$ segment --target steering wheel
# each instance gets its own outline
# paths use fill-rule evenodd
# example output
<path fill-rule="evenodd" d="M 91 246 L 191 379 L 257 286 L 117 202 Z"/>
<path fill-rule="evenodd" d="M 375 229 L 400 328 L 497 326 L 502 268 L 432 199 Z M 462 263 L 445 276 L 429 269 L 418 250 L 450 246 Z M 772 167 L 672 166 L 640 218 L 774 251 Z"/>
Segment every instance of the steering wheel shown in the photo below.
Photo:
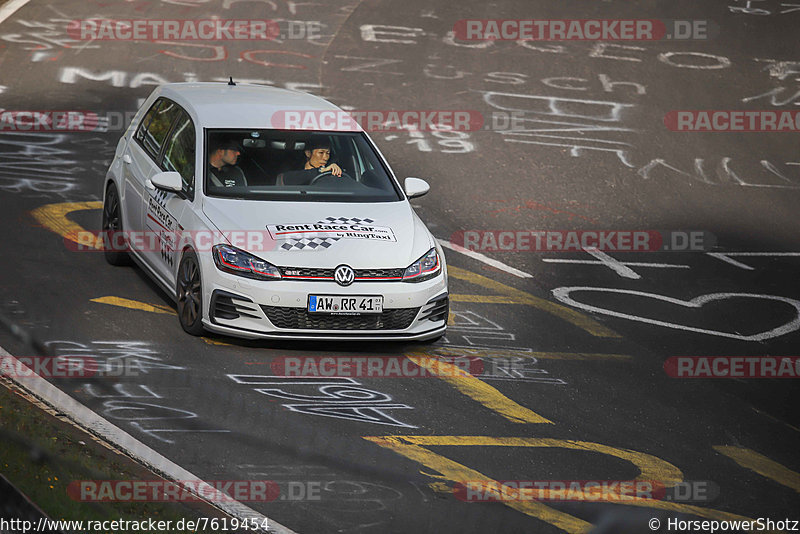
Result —
<path fill-rule="evenodd" d="M 329 175 L 332 176 L 332 172 L 330 170 L 328 171 L 322 172 L 313 178 L 309 184 L 309 186 L 313 185 L 319 181 L 322 178 Z M 342 171 L 341 178 L 347 177 L 351 180 L 355 181 L 355 179 L 344 171 Z"/>

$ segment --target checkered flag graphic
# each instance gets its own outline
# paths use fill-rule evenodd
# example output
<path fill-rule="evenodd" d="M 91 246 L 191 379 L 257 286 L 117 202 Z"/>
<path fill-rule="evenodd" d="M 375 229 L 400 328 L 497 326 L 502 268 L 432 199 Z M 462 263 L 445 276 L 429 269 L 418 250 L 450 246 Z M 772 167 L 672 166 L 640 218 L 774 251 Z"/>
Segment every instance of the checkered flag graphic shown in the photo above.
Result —
<path fill-rule="evenodd" d="M 316 237 L 314 238 L 290 239 L 280 247 L 285 250 L 314 250 L 319 248 L 321 249 L 325 249 L 329 247 L 341 238 L 323 237 Z"/>
<path fill-rule="evenodd" d="M 371 219 L 367 218 L 363 218 L 331 217 L 326 217 L 326 218 L 317 222 L 317 224 L 347 224 L 351 225 L 368 224 L 374 223 L 375 221 Z"/>

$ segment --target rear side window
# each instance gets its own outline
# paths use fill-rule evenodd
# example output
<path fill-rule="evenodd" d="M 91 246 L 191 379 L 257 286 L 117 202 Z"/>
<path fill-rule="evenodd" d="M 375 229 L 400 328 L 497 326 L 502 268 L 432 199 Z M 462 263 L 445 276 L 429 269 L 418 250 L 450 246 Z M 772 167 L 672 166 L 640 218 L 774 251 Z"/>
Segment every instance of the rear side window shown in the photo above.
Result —
<path fill-rule="evenodd" d="M 139 129 L 136 134 L 136 138 L 148 154 L 155 160 L 157 160 L 165 139 L 168 134 L 173 123 L 180 113 L 182 109 L 171 101 L 165 98 L 160 98 L 150 109 L 145 116 Z"/>
<path fill-rule="evenodd" d="M 181 111 L 180 115 L 173 134 L 168 142 L 163 161 L 163 168 L 168 171 L 176 171 L 181 175 L 184 186 L 184 190 L 191 195 L 193 193 L 195 170 L 195 131 L 193 123 L 191 119 L 185 111 Z"/>
<path fill-rule="evenodd" d="M 159 98 L 150 108 L 145 115 L 140 124 L 137 130 L 135 135 L 135 139 L 141 143 L 143 140 L 148 126 L 152 119 L 155 115 L 162 104 L 164 100 Z"/>

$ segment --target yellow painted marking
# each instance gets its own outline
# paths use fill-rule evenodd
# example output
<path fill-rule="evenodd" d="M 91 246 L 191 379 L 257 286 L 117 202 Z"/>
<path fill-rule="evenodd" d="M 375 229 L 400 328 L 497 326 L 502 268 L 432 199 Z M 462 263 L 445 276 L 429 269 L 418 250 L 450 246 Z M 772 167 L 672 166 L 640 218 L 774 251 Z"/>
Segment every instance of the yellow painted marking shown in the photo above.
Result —
<path fill-rule="evenodd" d="M 753 471 L 782 485 L 790 488 L 799 493 L 800 493 L 800 474 L 791 470 L 780 464 L 750 449 L 740 447 L 726 446 L 714 446 L 713 448 L 718 452 L 730 458 L 743 467 Z"/>
<path fill-rule="evenodd" d="M 508 296 L 496 295 L 486 295 L 464 294 L 451 294 L 449 297 L 451 301 L 456 302 L 483 303 L 506 304 L 523 304 L 525 303 L 516 298 Z"/>
<path fill-rule="evenodd" d="M 473 399 L 506 418 L 514 423 L 553 424 L 550 420 L 518 404 L 501 393 L 496 389 L 455 365 L 420 353 L 413 353 L 406 356 L 415 364 L 426 369 L 458 390 L 465 395 Z"/>
<path fill-rule="evenodd" d="M 509 358 L 516 357 L 542 359 L 573 360 L 629 360 L 633 358 L 631 355 L 607 353 L 579 353 L 557 352 L 547 352 L 527 351 L 508 349 L 493 349 L 442 346 L 433 348 L 433 354 L 438 356 L 465 357 L 498 358 Z"/>
<path fill-rule="evenodd" d="M 625 460 L 635 465 L 641 471 L 636 480 L 660 481 L 668 488 L 683 480 L 683 475 L 677 467 L 652 455 L 590 442 L 542 438 L 471 436 L 366 436 L 363 438 L 397 453 L 441 474 L 437 475 L 425 473 L 432 477 L 463 484 L 478 481 L 500 488 L 500 483 L 470 468 L 431 451 L 423 446 L 501 446 L 524 447 L 551 447 L 594 452 Z M 588 533 L 593 525 L 578 518 L 551 508 L 540 502 L 517 499 L 504 488 L 499 494 L 492 490 L 503 504 L 511 508 L 544 521 L 570 534 Z M 707 519 L 753 521 L 747 517 L 712 509 L 672 502 L 643 499 L 614 503 L 690 514 Z M 444 487 L 441 482 L 435 487 L 440 490 Z"/>
<path fill-rule="evenodd" d="M 115 306 L 154 313 L 176 315 L 175 311 L 171 308 L 167 306 L 150 304 L 134 300 L 111 296 L 106 296 L 93 299 L 90 301 Z"/>
<path fill-rule="evenodd" d="M 432 482 L 426 485 L 437 493 L 443 493 L 448 494 L 453 492 L 452 486 L 444 482 Z"/>
<path fill-rule="evenodd" d="M 98 247 L 95 243 L 94 238 L 90 240 L 82 238 L 83 234 L 89 233 L 79 225 L 69 220 L 66 216 L 72 212 L 84 210 L 93 210 L 102 209 L 103 203 L 100 201 L 90 201 L 88 202 L 60 203 L 41 206 L 33 210 L 31 214 L 39 223 L 47 229 L 60 235 L 66 239 L 82 246 L 87 247 L 102 249 L 102 246 Z"/>
<path fill-rule="evenodd" d="M 453 266 L 448 266 L 448 275 L 512 297 L 521 304 L 528 305 L 549 313 L 566 321 L 584 330 L 592 335 L 599 337 L 620 338 L 619 334 L 581 313 L 566 307 L 532 295 L 481 275 Z"/>
<path fill-rule="evenodd" d="M 230 344 L 225 342 L 220 341 L 205 337 L 200 338 L 207 344 L 211 345 L 226 346 L 234 346 Z"/>
<path fill-rule="evenodd" d="M 455 315 L 451 310 L 448 315 L 448 320 L 447 325 L 449 326 L 453 326 L 455 323 Z"/>
<path fill-rule="evenodd" d="M 621 459 L 633 464 L 640 470 L 640 475 L 634 480 L 658 481 L 666 487 L 672 487 L 683 480 L 683 474 L 677 467 L 654 456 L 631 450 L 617 448 L 592 442 L 547 438 L 472 436 L 387 436 L 383 438 L 386 442 L 399 445 L 430 446 L 490 446 L 513 447 L 560 448 L 590 452 L 595 452 Z"/>
<path fill-rule="evenodd" d="M 422 447 L 395 441 L 393 436 L 386 437 L 364 437 L 364 438 L 421 464 L 427 468 L 435 470 L 448 480 L 455 482 L 463 482 L 479 480 L 490 480 L 490 477 Z M 502 503 L 527 515 L 541 519 L 569 533 L 581 533 L 588 532 L 592 526 L 591 524 L 565 513 L 556 510 L 536 501 L 509 500 Z"/>

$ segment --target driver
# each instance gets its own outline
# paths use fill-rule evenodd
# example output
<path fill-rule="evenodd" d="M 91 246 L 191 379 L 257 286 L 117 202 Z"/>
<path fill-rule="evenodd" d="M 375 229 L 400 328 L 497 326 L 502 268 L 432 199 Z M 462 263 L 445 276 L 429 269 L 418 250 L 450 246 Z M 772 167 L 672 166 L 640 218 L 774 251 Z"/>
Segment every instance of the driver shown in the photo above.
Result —
<path fill-rule="evenodd" d="M 214 186 L 221 187 L 247 186 L 247 182 L 243 171 L 236 165 L 242 150 L 241 146 L 234 140 L 229 140 L 216 144 L 209 154 L 209 176 Z"/>
<path fill-rule="evenodd" d="M 318 176 L 328 173 L 335 177 L 341 177 L 343 172 L 340 166 L 335 163 L 326 165 L 330 158 L 331 150 L 331 146 L 326 136 L 319 135 L 313 137 L 305 143 L 306 147 L 304 153 L 305 153 L 306 161 L 302 170 L 294 170 L 285 172 L 278 175 L 276 184 L 280 186 L 287 185 L 310 185 Z"/>
<path fill-rule="evenodd" d="M 325 138 L 321 136 L 311 139 L 305 150 L 306 162 L 304 168 L 306 170 L 312 169 L 316 170 L 315 176 L 321 173 L 329 172 L 334 176 L 341 177 L 342 173 L 341 167 L 335 163 L 326 166 L 329 159 L 331 151 L 329 141 Z"/>

